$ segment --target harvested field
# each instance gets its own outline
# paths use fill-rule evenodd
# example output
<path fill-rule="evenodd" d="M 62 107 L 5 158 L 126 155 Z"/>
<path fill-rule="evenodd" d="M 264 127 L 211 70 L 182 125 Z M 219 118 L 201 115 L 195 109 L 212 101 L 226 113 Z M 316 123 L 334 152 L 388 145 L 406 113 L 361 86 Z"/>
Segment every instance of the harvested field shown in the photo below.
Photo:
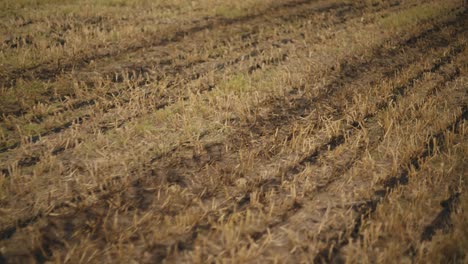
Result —
<path fill-rule="evenodd" d="M 355 0 L 251 0 L 245 1 L 189 0 L 65 0 L 3 0 L 0 9 L 0 263 L 444 263 L 468 263 L 468 229 L 468 8 L 459 0 Z"/>

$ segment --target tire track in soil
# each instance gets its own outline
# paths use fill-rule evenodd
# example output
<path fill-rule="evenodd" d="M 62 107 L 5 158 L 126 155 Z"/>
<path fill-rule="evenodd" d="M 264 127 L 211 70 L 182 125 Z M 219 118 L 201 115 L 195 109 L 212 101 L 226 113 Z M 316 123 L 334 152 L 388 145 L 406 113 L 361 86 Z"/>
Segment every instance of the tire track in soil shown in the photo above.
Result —
<path fill-rule="evenodd" d="M 339 146 L 337 145 L 342 144 L 342 138 L 336 138 L 334 139 L 333 139 L 328 143 L 322 147 L 322 151 L 323 150 L 327 149 L 328 151 L 328 146 L 336 146 L 334 145 Z M 312 156 L 316 156 L 319 154 L 314 154 L 316 155 L 312 155 Z M 197 227 L 196 227 L 197 229 L 199 228 Z M 9 236 L 11 236 L 10 234 Z"/>
<path fill-rule="evenodd" d="M 445 133 L 454 128 L 454 133 L 459 133 L 458 129 L 461 123 L 467 120 L 468 116 L 468 108 L 464 104 L 462 114 L 457 117 L 456 120 L 434 135 L 430 136 L 422 151 L 412 156 L 408 162 L 400 167 L 401 172 L 397 175 L 391 177 L 384 181 L 383 185 L 384 189 L 379 190 L 374 193 L 374 198 L 354 208 L 358 213 L 354 220 L 354 227 L 349 237 L 345 238 L 338 236 L 333 237 L 327 247 L 322 250 L 314 259 L 314 263 L 318 263 L 340 261 L 340 250 L 347 245 L 352 240 L 360 239 L 360 231 L 363 219 L 370 217 L 377 207 L 385 198 L 385 197 L 399 186 L 408 184 L 408 176 L 410 172 L 408 168 L 412 167 L 415 171 L 419 171 L 425 159 L 430 157 L 435 154 L 435 148 L 442 152 L 446 150 L 448 146 L 445 145 Z M 457 195 L 450 199 L 441 203 L 444 209 L 425 230 L 420 240 L 431 240 L 434 231 L 445 227 L 449 222 L 449 217 L 454 203 L 455 205 Z"/>
<path fill-rule="evenodd" d="M 55 127 L 50 130 L 37 135 L 31 136 L 29 142 L 34 143 L 38 141 L 43 137 L 58 133 L 71 127 L 73 123 L 81 124 L 91 116 L 86 115 L 84 116 L 78 117 L 59 126 Z M 222 70 L 229 66 L 235 65 L 247 59 L 260 56 L 265 49 L 260 50 L 255 50 L 231 60 L 223 63 L 218 63 L 213 67 L 217 70 Z M 285 53 L 280 56 L 262 60 L 254 66 L 249 67 L 247 73 L 250 74 L 262 68 L 257 65 L 276 65 L 287 59 L 287 55 Z M 192 74 L 187 77 L 182 78 L 182 81 L 176 81 L 170 82 L 166 87 L 170 89 L 176 83 L 180 86 L 199 79 L 206 75 L 210 71 L 206 69 L 206 72 L 201 74 L 199 73 Z M 98 102 L 94 99 L 75 102 L 71 108 L 75 111 L 85 107 L 94 105 Z M 332 5 L 324 8 L 311 8 L 315 13 L 329 11 L 347 6 L 347 7 L 351 5 Z M 129 73 L 126 77 L 119 75 L 111 82 L 116 83 L 123 82 L 125 78 L 132 81 L 132 78 L 138 78 L 138 74 Z M 0 154 L 17 148 L 21 145 L 21 140 L 4 147 L 0 148 Z M 155 110 L 163 109 L 173 103 L 175 99 L 172 100 L 168 99 L 167 100 L 163 100 Z M 362 6 L 355 9 L 347 8 L 345 12 L 350 12 L 356 14 L 348 19 L 350 19 L 359 16 L 359 10 L 362 10 Z M 105 96 L 111 98 L 120 93 L 119 91 L 114 91 L 106 94 Z M 207 88 L 199 91 L 199 92 L 203 93 L 211 91 L 215 86 L 208 86 Z M 189 64 L 181 67 L 188 69 L 193 67 L 200 63 Z M 105 110 L 106 113 L 115 108 L 116 104 L 108 106 Z M 19 116 L 28 113 L 23 111 L 18 111 L 12 116 Z M 137 83 L 137 86 L 147 84 L 147 80 L 143 79 Z M 334 26 L 346 22 L 346 19 L 334 24 Z M 281 45 L 275 46 L 276 44 L 271 45 L 277 49 L 282 49 Z M 67 110 L 52 113 L 49 115 L 54 115 L 58 113 L 67 112 Z M 291 14 L 286 17 L 296 16 L 298 14 Z M 143 73 L 147 72 L 142 66 L 141 68 Z M 180 72 L 176 71 L 173 75 L 176 76 Z M 182 100 L 187 100 L 189 97 L 183 97 Z M 171 97 L 170 95 L 166 95 L 167 99 Z M 59 100 L 54 98 L 51 102 Z M 307 17 L 302 17 L 302 19 L 307 19 Z M 92 86 L 95 84 L 88 83 Z M 343 12 L 340 16 L 344 16 Z M 125 120 L 121 125 L 126 122 Z M 282 43 L 286 45 L 287 43 Z"/>
<path fill-rule="evenodd" d="M 305 158 L 300 162 L 303 164 L 315 160 L 319 156 L 321 151 L 335 148 L 344 142 L 344 136 L 342 135 L 332 139 L 320 147 L 319 147 L 317 151 Z M 337 76 L 354 76 L 354 79 L 358 79 L 360 74 L 354 74 L 357 72 L 361 74 L 365 73 L 365 68 L 372 67 L 365 62 L 362 64 L 352 65 L 348 65 L 348 67 L 342 67 L 342 72 Z M 427 30 L 420 34 L 420 35 L 411 37 L 409 45 L 416 45 L 417 43 L 418 36 L 422 38 L 430 38 L 431 34 L 437 34 L 443 27 L 438 26 L 437 30 L 431 29 Z M 342 87 L 343 83 L 339 78 L 328 85 L 329 89 L 324 89 L 328 91 L 326 95 L 323 95 L 322 100 L 332 95 Z M 431 71 L 439 68 L 444 64 L 450 63 L 450 59 L 442 59 L 440 65 L 436 65 L 432 67 Z M 320 101 L 318 100 L 312 100 L 308 106 L 306 106 L 301 104 L 293 106 L 301 108 L 307 107 L 311 111 L 310 107 Z M 273 123 L 275 126 L 284 125 L 285 120 L 281 119 L 279 123 L 272 120 L 267 120 L 265 124 Z M 373 53 L 375 54 L 385 54 L 384 50 L 379 50 Z M 37 220 L 34 216 L 32 221 L 24 221 L 30 224 L 35 222 Z M 66 206 L 67 202 L 62 204 L 58 205 L 56 209 Z M 448 22 L 448 25 L 456 25 L 456 21 Z M 293 108 L 289 109 L 294 113 L 300 109 Z M 408 41 L 404 41 L 401 47 L 407 45 Z M 263 185 L 270 185 L 266 181 L 260 184 Z M 407 89 L 399 87 L 397 90 L 401 93 L 402 89 Z M 82 198 L 76 197 L 75 202 L 80 200 Z M 416 79 L 412 80 L 410 85 L 414 84 Z M 274 131 L 277 129 L 270 128 L 269 131 Z M 419 73 L 419 77 L 423 76 L 423 73 Z M 201 168 L 207 164 L 201 164 Z M 4 234 L 4 231 L 0 231 L 0 234 Z M 289 111 L 283 111 L 283 116 L 285 112 L 291 112 Z M 376 64 L 380 64 L 377 60 Z M 355 129 L 358 126 L 354 125 Z M 12 233 L 9 231 L 5 233 Z M 175 149 L 170 152 L 176 151 Z M 430 34 L 426 33 L 430 31 Z M 384 49 L 382 46 L 380 49 Z"/>
<path fill-rule="evenodd" d="M 249 15 L 237 18 L 216 18 L 206 19 L 205 24 L 195 25 L 184 30 L 177 31 L 169 37 L 160 38 L 143 44 L 129 47 L 123 49 L 117 49 L 116 51 L 88 56 L 58 66 L 53 63 L 38 65 L 32 67 L 12 70 L 10 73 L 6 74 L 10 78 L 4 77 L 2 82 L 0 82 L 0 87 L 10 87 L 15 85 L 17 79 L 37 79 L 45 81 L 55 78 L 57 75 L 83 68 L 88 65 L 91 61 L 95 61 L 113 57 L 119 55 L 135 52 L 152 47 L 163 47 L 173 43 L 179 42 L 192 35 L 206 30 L 210 30 L 227 27 L 238 24 L 252 22 L 258 19 L 262 19 L 264 23 L 268 21 L 268 17 L 287 10 L 293 10 L 305 5 L 317 2 L 317 0 L 296 0 L 268 8 L 262 12 L 253 15 Z M 319 11 L 324 12 L 339 6 L 350 5 L 345 3 L 335 4 L 328 7 L 323 8 Z"/>

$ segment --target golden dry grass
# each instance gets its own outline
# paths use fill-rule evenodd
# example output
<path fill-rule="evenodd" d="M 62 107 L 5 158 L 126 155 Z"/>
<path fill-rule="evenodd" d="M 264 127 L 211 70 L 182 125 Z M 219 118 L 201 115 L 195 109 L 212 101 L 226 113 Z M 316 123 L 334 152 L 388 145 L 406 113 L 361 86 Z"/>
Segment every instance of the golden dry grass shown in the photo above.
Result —
<path fill-rule="evenodd" d="M 38 262 L 79 263 L 173 263 L 272 263 L 408 263 L 466 263 L 468 197 L 466 191 L 468 85 L 467 14 L 460 1 L 416 0 L 407 1 L 257 0 L 229 2 L 213 0 L 183 1 L 111 0 L 63 1 L 4 1 L 0 5 L 0 62 L 0 263 Z"/>

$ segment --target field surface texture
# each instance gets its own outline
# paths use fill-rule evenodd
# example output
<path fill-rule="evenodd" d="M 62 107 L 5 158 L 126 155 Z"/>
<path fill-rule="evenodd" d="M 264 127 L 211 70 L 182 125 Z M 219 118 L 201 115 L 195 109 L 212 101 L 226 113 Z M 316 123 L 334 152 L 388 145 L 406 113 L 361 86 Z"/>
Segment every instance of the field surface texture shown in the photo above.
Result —
<path fill-rule="evenodd" d="M 207 0 L 1 0 L 0 5 L 0 263 L 468 263 L 468 8 L 459 0 L 257 0 L 235 1 Z"/>

